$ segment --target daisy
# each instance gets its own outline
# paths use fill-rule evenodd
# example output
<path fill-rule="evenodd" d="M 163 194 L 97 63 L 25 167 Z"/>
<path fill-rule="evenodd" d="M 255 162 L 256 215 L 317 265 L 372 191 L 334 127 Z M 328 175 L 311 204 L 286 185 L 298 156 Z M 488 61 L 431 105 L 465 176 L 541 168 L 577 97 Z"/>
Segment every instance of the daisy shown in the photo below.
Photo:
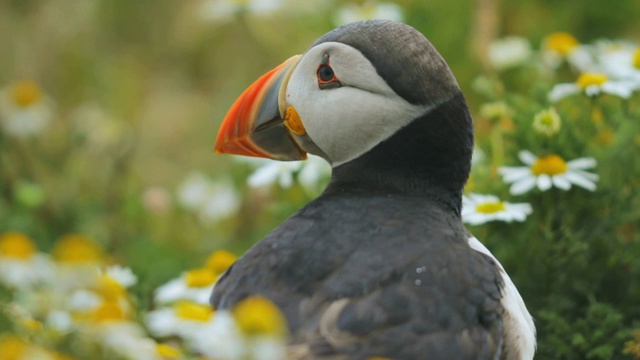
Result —
<path fill-rule="evenodd" d="M 19 137 L 25 137 L 41 133 L 50 124 L 53 114 L 53 105 L 50 99 L 44 94 L 42 90 L 36 82 L 29 80 L 22 80 L 14 83 L 0 90 L 0 125 L 7 134 Z"/>
<path fill-rule="evenodd" d="M 231 182 L 225 179 L 214 182 L 202 173 L 191 173 L 183 182 L 177 190 L 178 200 L 182 206 L 197 213 L 201 221 L 205 223 L 209 223 L 217 221 L 227 217 L 235 213 L 238 209 L 240 205 L 240 198 Z"/>
<path fill-rule="evenodd" d="M 488 53 L 488 57 L 491 64 L 496 70 L 503 70 L 521 65 L 527 61 L 531 56 L 532 52 L 531 45 L 528 40 L 522 37 L 515 36 L 511 36 L 493 41 L 489 46 Z"/>
<path fill-rule="evenodd" d="M 630 81 L 622 80 L 611 80 L 603 73 L 583 73 L 578 78 L 575 83 L 564 83 L 555 85 L 549 94 L 548 97 L 551 102 L 556 102 L 568 96 L 582 92 L 590 97 L 594 97 L 602 93 L 606 93 L 626 99 L 630 97 L 638 85 Z"/>
<path fill-rule="evenodd" d="M 548 35 L 544 40 L 542 46 L 542 61 L 548 66 L 552 68 L 557 68 L 565 61 L 574 67 L 583 71 L 593 63 L 593 59 L 588 46 L 581 45 L 577 39 L 571 34 L 564 32 L 558 32 Z"/>
<path fill-rule="evenodd" d="M 210 305 L 207 305 L 185 300 L 174 303 L 172 306 L 159 308 L 148 312 L 146 316 L 146 323 L 150 331 L 154 336 L 161 337 L 179 336 L 185 338 L 189 338 L 191 334 L 203 331 L 208 323 L 213 319 L 214 312 Z"/>
<path fill-rule="evenodd" d="M 513 195 L 519 195 L 527 192 L 537 186 L 541 191 L 545 191 L 549 189 L 553 186 L 566 191 L 570 189 L 572 184 L 594 192 L 596 188 L 596 182 L 598 179 L 598 175 L 584 171 L 586 169 L 592 168 L 596 166 L 596 160 L 590 157 L 580 158 L 568 162 L 558 155 L 554 154 L 548 154 L 537 158 L 533 153 L 523 150 L 518 155 L 520 160 L 528 166 L 524 167 L 512 167 L 504 166 L 499 168 L 499 172 L 503 177 L 504 182 L 511 183 L 510 192 Z"/>
<path fill-rule="evenodd" d="M 557 112 L 553 106 L 551 108 L 543 110 L 539 112 L 534 116 L 533 127 L 538 133 L 548 136 L 552 136 L 557 133 L 560 129 L 561 125 L 561 120 L 560 116 Z"/>
<path fill-rule="evenodd" d="M 399 5 L 389 2 L 380 2 L 369 0 L 366 1 L 352 2 L 340 8 L 334 17 L 334 23 L 339 26 L 358 21 L 370 19 L 384 19 L 398 22 L 402 22 L 404 18 L 403 10 Z"/>
<path fill-rule="evenodd" d="M 463 196 L 463 202 L 462 217 L 464 222 L 473 225 L 479 225 L 491 221 L 500 221 L 509 222 L 516 221 L 520 222 L 524 221 L 526 217 L 532 213 L 531 205 L 527 203 L 520 203 L 514 204 L 501 201 L 498 197 L 491 195 L 472 194 L 468 196 Z"/>
<path fill-rule="evenodd" d="M 154 299 L 157 304 L 167 304 L 182 300 L 186 300 L 205 305 L 209 303 L 209 298 L 215 282 L 218 276 L 215 272 L 207 268 L 189 270 L 179 277 L 171 280 L 165 284 L 157 288 L 154 293 Z"/>
<path fill-rule="evenodd" d="M 24 234 L 17 232 L 8 232 L 0 235 L 0 283 L 13 288 L 24 289 L 46 282 L 51 279 L 51 275 L 53 268 L 53 264 L 47 255 L 38 252 L 35 244 L 31 238 Z"/>

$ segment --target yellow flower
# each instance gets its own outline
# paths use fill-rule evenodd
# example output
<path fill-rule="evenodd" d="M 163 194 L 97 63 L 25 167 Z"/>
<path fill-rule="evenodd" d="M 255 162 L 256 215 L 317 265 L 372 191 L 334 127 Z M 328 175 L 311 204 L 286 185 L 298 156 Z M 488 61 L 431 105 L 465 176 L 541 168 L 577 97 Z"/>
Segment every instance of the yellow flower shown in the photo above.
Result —
<path fill-rule="evenodd" d="M 233 315 L 241 331 L 249 335 L 284 335 L 287 331 L 287 323 L 279 308 L 266 298 L 259 296 L 253 296 L 245 299 L 239 302 L 233 309 Z"/>
<path fill-rule="evenodd" d="M 25 234 L 18 232 L 8 232 L 0 236 L 0 256 L 23 260 L 31 258 L 36 252 L 36 247 L 33 241 Z"/>
<path fill-rule="evenodd" d="M 215 274 L 221 274 L 237 260 L 237 256 L 230 252 L 225 250 L 218 250 L 213 253 L 208 259 L 206 263 L 205 267 L 212 270 Z"/>
<path fill-rule="evenodd" d="M 608 81 L 607 76 L 601 73 L 584 73 L 579 76 L 576 82 L 580 88 L 585 89 L 590 86 L 600 86 Z"/>
<path fill-rule="evenodd" d="M 560 129 L 561 123 L 561 119 L 555 108 L 551 107 L 551 108 L 541 111 L 534 116 L 533 126 L 536 131 L 547 136 L 551 136 L 557 133 Z"/>
<path fill-rule="evenodd" d="M 639 48 L 634 52 L 633 59 L 633 66 L 638 69 L 640 69 L 640 48 Z"/>
<path fill-rule="evenodd" d="M 217 275 L 208 268 L 203 268 L 199 269 L 194 269 L 186 272 L 184 276 L 185 276 L 185 281 L 188 287 L 206 287 L 211 285 L 217 280 Z"/>
<path fill-rule="evenodd" d="M 0 125 L 7 134 L 15 136 L 24 136 L 33 135 L 39 133 L 49 124 L 53 114 L 53 105 L 43 92 L 38 84 L 32 80 L 21 80 L 0 89 Z"/>
<path fill-rule="evenodd" d="M 13 334 L 2 334 L 0 337 L 0 359 L 5 360 L 17 360 L 22 359 L 23 355 L 27 352 L 29 345 L 27 342 L 17 335 Z"/>
<path fill-rule="evenodd" d="M 161 357 L 163 359 L 178 359 L 182 358 L 182 354 L 179 350 L 172 346 L 165 344 L 160 343 L 162 344 L 157 344 L 156 347 L 157 355 Z"/>
<path fill-rule="evenodd" d="M 533 174 L 537 176 L 544 174 L 549 175 L 553 175 L 562 174 L 566 172 L 568 168 L 567 163 L 559 156 L 554 154 L 550 154 L 539 157 L 531 166 L 531 170 Z"/>
<path fill-rule="evenodd" d="M 570 34 L 565 32 L 556 32 L 558 33 L 553 33 L 547 36 L 544 42 L 544 46 L 546 50 L 550 50 L 565 56 L 569 55 L 579 44 L 578 40 Z"/>
<path fill-rule="evenodd" d="M 103 254 L 102 250 L 95 241 L 88 237 L 80 234 L 70 234 L 61 238 L 55 245 L 52 251 L 54 258 L 61 263 L 73 264 L 90 263 L 96 263 L 101 262 L 103 258 Z"/>
<path fill-rule="evenodd" d="M 123 321 L 128 319 L 127 313 L 119 303 L 109 301 L 105 301 L 94 309 L 91 313 L 91 320 L 96 323 L 103 323 L 110 322 Z"/>
<path fill-rule="evenodd" d="M 31 80 L 23 80 L 15 83 L 11 86 L 10 91 L 10 95 L 13 100 L 15 104 L 21 107 L 28 107 L 40 101 L 43 95 L 41 90 L 37 83 Z"/>
<path fill-rule="evenodd" d="M 178 317 L 182 319 L 196 321 L 201 322 L 205 322 L 209 321 L 212 317 L 214 312 L 210 306 L 204 305 L 189 301 L 178 301 L 173 307 L 174 312 Z"/>

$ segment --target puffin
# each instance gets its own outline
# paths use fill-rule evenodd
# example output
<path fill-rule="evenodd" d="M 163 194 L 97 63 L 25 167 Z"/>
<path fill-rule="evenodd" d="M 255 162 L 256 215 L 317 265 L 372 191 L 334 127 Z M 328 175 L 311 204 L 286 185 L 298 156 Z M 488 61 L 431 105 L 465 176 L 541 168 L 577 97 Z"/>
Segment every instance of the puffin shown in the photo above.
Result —
<path fill-rule="evenodd" d="M 473 121 L 461 90 L 447 63 L 423 34 L 406 24 L 381 20 L 369 20 L 341 26 L 320 37 L 302 54 L 290 58 L 252 83 L 232 105 L 219 128 L 215 152 L 290 161 L 305 159 L 308 153 L 320 156 L 332 166 L 331 177 L 323 192 L 249 249 L 218 279 L 211 296 L 211 305 L 218 310 L 232 309 L 236 303 L 250 296 L 263 296 L 277 305 L 286 318 L 291 335 L 285 359 L 325 360 L 410 359 L 532 359 L 535 352 L 535 325 L 519 293 L 506 272 L 489 250 L 465 228 L 461 219 L 462 193 L 470 172 L 474 139 Z"/>

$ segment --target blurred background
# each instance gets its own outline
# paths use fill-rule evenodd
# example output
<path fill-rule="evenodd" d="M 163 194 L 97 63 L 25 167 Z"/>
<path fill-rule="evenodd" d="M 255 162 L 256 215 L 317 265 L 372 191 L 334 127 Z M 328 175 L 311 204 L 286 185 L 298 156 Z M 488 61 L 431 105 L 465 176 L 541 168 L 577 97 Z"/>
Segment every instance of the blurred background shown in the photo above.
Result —
<path fill-rule="evenodd" d="M 23 105 L 37 105 L 30 128 L 0 131 L 0 232 L 18 231 L 31 235 L 40 250 L 48 252 L 59 237 L 73 232 L 95 239 L 115 262 L 129 265 L 140 278 L 138 293 L 144 300 L 155 287 L 207 258 L 214 249 L 226 248 L 239 255 L 320 192 L 329 174 L 325 165 L 272 165 L 213 154 L 213 145 L 221 120 L 233 101 L 254 79 L 293 54 L 302 53 L 317 37 L 344 23 L 373 17 L 394 19 L 411 25 L 427 36 L 451 66 L 476 118 L 478 143 L 491 136 L 493 123 L 477 115 L 485 99 L 472 86 L 479 75 L 494 76 L 499 70 L 489 56 L 489 47 L 496 39 L 511 36 L 525 37 L 538 50 L 549 33 L 568 32 L 583 44 L 603 39 L 623 39 L 640 44 L 640 2 L 624 0 L 501 0 L 401 0 L 397 1 L 283 0 L 0 0 L 0 96 Z M 532 294 L 538 284 L 527 285 L 526 272 L 518 272 L 514 281 Z M 631 239 L 638 242 L 637 225 L 631 225 Z M 282 172 L 296 172 L 295 182 Z M 501 248 L 499 241 L 493 241 L 492 250 Z"/>

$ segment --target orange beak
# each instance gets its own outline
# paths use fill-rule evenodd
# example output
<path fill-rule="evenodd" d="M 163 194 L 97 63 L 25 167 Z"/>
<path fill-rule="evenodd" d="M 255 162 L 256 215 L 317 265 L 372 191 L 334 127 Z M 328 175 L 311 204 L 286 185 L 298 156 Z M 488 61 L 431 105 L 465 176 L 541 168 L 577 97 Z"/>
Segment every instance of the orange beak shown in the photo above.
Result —
<path fill-rule="evenodd" d="M 300 57 L 298 55 L 290 58 L 274 69 L 262 76 L 246 89 L 234 103 L 224 118 L 218 134 L 215 146 L 215 152 L 258 157 L 262 157 L 280 160 L 301 160 L 306 159 L 306 152 L 301 149 L 294 139 L 284 120 L 285 116 L 285 103 L 286 87 L 290 76 Z"/>

